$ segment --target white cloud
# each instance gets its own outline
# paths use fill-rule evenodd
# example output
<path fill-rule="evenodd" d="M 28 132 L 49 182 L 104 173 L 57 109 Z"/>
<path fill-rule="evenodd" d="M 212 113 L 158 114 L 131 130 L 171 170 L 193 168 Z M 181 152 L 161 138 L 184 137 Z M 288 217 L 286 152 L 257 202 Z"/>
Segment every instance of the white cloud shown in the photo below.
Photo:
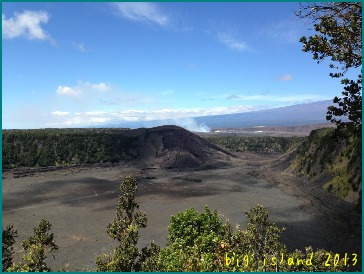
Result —
<path fill-rule="evenodd" d="M 50 113 L 53 115 L 62 116 L 64 116 L 71 114 L 69 112 L 55 111 Z"/>
<path fill-rule="evenodd" d="M 250 50 L 249 46 L 243 41 L 238 40 L 231 34 L 223 32 L 218 32 L 217 37 L 221 43 L 225 44 L 228 47 L 233 50 L 236 50 L 242 52 Z"/>
<path fill-rule="evenodd" d="M 86 50 L 85 46 L 83 42 L 78 43 L 74 42 L 72 42 L 73 47 L 82 52 L 85 52 Z"/>
<path fill-rule="evenodd" d="M 95 123 L 97 124 L 104 123 L 108 122 L 109 119 L 108 118 L 98 117 L 92 117 L 90 120 L 91 123 Z"/>
<path fill-rule="evenodd" d="M 294 79 L 293 76 L 292 76 L 288 74 L 283 74 L 285 75 L 282 75 L 276 78 L 276 80 L 281 81 L 289 81 Z"/>
<path fill-rule="evenodd" d="M 70 96 L 80 95 L 86 92 L 91 91 L 100 91 L 102 92 L 108 90 L 110 87 L 110 85 L 102 82 L 97 84 L 95 84 L 88 82 L 84 82 L 86 83 L 81 83 L 75 86 L 76 87 L 63 86 L 61 85 L 57 87 L 56 93 L 62 95 L 72 95 Z"/>
<path fill-rule="evenodd" d="M 230 100 L 260 100 L 270 98 L 264 95 L 239 95 L 233 94 L 235 95 L 230 95 L 225 98 L 225 99 Z"/>
<path fill-rule="evenodd" d="M 300 24 L 296 21 L 290 20 L 286 20 L 284 21 L 278 22 L 274 24 L 272 24 L 266 27 L 261 30 L 262 34 L 266 36 L 272 40 L 278 43 L 287 43 L 291 44 L 298 43 L 304 29 L 303 29 L 301 24 Z"/>
<path fill-rule="evenodd" d="M 113 6 L 117 8 L 118 14 L 127 19 L 134 21 L 141 22 L 154 23 L 159 25 L 164 26 L 168 23 L 169 19 L 166 15 L 162 13 L 157 4 L 148 2 L 149 3 L 131 2 L 121 2 L 119 3 L 113 3 Z"/>
<path fill-rule="evenodd" d="M 271 101 L 281 102 L 284 103 L 293 104 L 297 104 L 313 102 L 323 100 L 325 100 L 332 99 L 324 96 L 313 94 L 298 94 L 300 95 L 282 96 L 278 97 Z"/>
<path fill-rule="evenodd" d="M 109 87 L 110 86 L 104 83 L 94 84 L 88 83 L 88 86 L 89 84 L 91 88 L 97 90 L 102 91 L 106 91 Z"/>
<path fill-rule="evenodd" d="M 49 19 L 49 13 L 42 11 L 25 11 L 21 13 L 14 13 L 14 17 L 7 18 L 3 13 L 2 16 L 2 34 L 3 38 L 9 39 L 13 39 L 19 37 L 25 37 L 28 39 L 51 40 L 49 35 L 43 30 L 40 24 L 43 23 L 47 23 Z"/>
<path fill-rule="evenodd" d="M 81 91 L 67 86 L 58 86 L 57 90 L 56 91 L 57 94 L 66 95 L 76 95 L 81 93 Z"/>

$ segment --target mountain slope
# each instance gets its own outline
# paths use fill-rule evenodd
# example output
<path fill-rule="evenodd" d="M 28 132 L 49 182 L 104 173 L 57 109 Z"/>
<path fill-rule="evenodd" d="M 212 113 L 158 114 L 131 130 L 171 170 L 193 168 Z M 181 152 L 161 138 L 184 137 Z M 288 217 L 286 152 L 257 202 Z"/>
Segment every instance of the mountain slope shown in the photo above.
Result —
<path fill-rule="evenodd" d="M 202 116 L 191 118 L 170 119 L 162 120 L 132 122 L 124 122 L 97 126 L 104 127 L 123 127 L 136 128 L 145 127 L 149 128 L 164 125 L 177 125 L 191 131 L 205 132 L 207 128 L 229 128 L 263 126 L 296 126 L 303 125 L 324 124 L 329 122 L 325 119 L 328 106 L 332 105 L 332 100 L 326 100 L 312 103 L 301 104 L 264 110 L 240 113 L 206 116 Z"/>
<path fill-rule="evenodd" d="M 306 176 L 313 182 L 317 183 L 328 191 L 349 202 L 356 203 L 360 206 L 361 202 L 362 180 L 361 136 L 352 136 L 346 139 L 338 137 L 334 129 L 329 128 L 313 130 L 306 141 L 302 143 L 299 147 L 287 156 L 276 163 L 289 172 Z"/>
<path fill-rule="evenodd" d="M 234 155 L 209 142 L 203 138 L 180 127 L 174 126 L 162 126 L 148 129 L 144 128 L 129 131 L 126 135 L 138 138 L 138 139 L 134 144 L 138 154 L 137 159 L 143 161 L 153 161 L 162 167 L 167 168 L 197 168 L 205 165 L 215 164 L 221 160 L 227 160 L 231 157 L 235 157 Z"/>
<path fill-rule="evenodd" d="M 251 127 L 256 126 L 282 126 L 303 125 L 327 123 L 326 118 L 325 120 L 328 105 L 332 105 L 332 100 L 327 100 L 325 101 L 295 105 L 284 107 L 244 113 L 239 113 L 222 115 L 199 117 L 196 118 L 197 123 L 202 123 L 207 125 L 208 127 L 215 128 Z"/>

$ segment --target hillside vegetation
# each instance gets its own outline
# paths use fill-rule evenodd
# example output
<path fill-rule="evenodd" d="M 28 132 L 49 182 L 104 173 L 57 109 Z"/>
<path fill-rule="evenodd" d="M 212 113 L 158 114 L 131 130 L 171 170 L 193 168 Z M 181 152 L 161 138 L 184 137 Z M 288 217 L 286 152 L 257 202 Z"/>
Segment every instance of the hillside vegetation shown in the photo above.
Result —
<path fill-rule="evenodd" d="M 280 153 L 285 154 L 276 164 L 277 166 L 284 162 L 284 168 L 290 173 L 303 175 L 313 182 L 320 184 L 325 189 L 340 198 L 350 202 L 359 203 L 361 200 L 361 137 L 354 135 L 347 137 L 338 136 L 334 128 L 324 128 L 320 129 L 312 130 L 308 137 L 268 137 L 270 136 L 258 137 L 224 136 L 215 136 L 206 138 L 211 142 L 228 150 L 234 152 Z"/>
<path fill-rule="evenodd" d="M 140 162 L 152 162 L 164 169 L 177 168 L 199 168 L 204 165 L 210 165 L 220 160 L 225 160 L 234 155 L 214 145 L 197 135 L 177 126 L 168 125 L 152 128 L 141 128 L 132 130 L 103 128 L 99 129 L 48 129 L 26 130 L 3 130 L 2 142 L 3 164 L 3 170 L 21 167 L 38 167 L 79 164 L 114 163 L 131 160 L 136 160 Z"/>
<path fill-rule="evenodd" d="M 228 150 L 232 152 L 242 152 L 246 151 L 251 152 L 259 152 L 280 153 L 284 153 L 301 143 L 307 138 L 305 137 L 279 137 L 261 136 L 253 137 L 231 136 L 214 136 L 206 138 L 210 142 L 223 147 Z"/>
<path fill-rule="evenodd" d="M 362 178 L 361 171 L 361 151 L 362 149 L 361 136 L 352 135 L 347 138 L 340 138 L 334 129 L 327 128 L 323 129 L 313 130 L 306 141 L 303 142 L 289 157 L 290 164 L 287 170 L 308 176 L 311 180 L 321 184 L 326 189 L 341 198 L 351 202 L 360 202 L 362 186 L 361 182 Z"/>
<path fill-rule="evenodd" d="M 50 166 L 73 164 L 88 164 L 108 162 L 117 162 L 123 160 L 135 159 L 136 155 L 132 153 L 133 143 L 136 138 L 131 136 L 125 136 L 126 129 L 39 129 L 35 130 L 2 130 L 2 153 L 3 169 L 15 168 L 19 167 Z"/>

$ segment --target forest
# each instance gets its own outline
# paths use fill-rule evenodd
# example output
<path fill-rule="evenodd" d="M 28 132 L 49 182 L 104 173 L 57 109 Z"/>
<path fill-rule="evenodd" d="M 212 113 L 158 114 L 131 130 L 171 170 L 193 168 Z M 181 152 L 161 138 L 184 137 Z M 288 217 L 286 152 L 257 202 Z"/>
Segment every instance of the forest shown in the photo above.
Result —
<path fill-rule="evenodd" d="M 127 136 L 123 133 L 129 129 L 111 129 L 101 128 L 89 129 L 44 129 L 22 130 L 2 130 L 2 140 L 3 170 L 22 167 L 40 167 L 81 164 L 112 163 L 136 159 L 137 155 L 135 144 L 137 137 Z M 256 152 L 282 153 L 286 152 L 291 148 L 301 143 L 306 138 L 302 137 L 244 137 L 232 136 L 228 137 L 220 136 L 207 137 L 208 141 L 224 148 L 232 152 L 241 152 L 245 151 Z"/>
<path fill-rule="evenodd" d="M 274 153 L 284 153 L 303 142 L 307 137 L 279 137 L 261 136 L 253 137 L 231 136 L 211 136 L 206 139 L 210 142 L 223 147 L 227 149 L 232 152 L 251 152 Z"/>
<path fill-rule="evenodd" d="M 123 134 L 127 129 L 113 129 L 107 128 L 87 129 L 44 129 L 22 130 L 2 130 L 2 152 L 3 170 L 8 169 L 22 167 L 33 167 L 37 166 L 41 167 L 62 165 L 81 164 L 89 164 L 111 162 L 134 159 L 137 155 L 133 155 L 131 151 L 134 137 L 128 137 Z"/>

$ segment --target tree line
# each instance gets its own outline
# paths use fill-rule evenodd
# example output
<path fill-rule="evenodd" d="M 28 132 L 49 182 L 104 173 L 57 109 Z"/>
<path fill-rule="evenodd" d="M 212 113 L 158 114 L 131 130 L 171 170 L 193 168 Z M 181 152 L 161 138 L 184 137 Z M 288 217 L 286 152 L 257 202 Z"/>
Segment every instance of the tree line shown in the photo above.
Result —
<path fill-rule="evenodd" d="M 284 153 L 295 147 L 308 138 L 304 137 L 280 137 L 260 136 L 254 137 L 232 136 L 211 136 L 206 139 L 210 142 L 223 147 L 230 151 L 235 152 L 242 152 L 246 151 L 251 152 L 257 152 L 280 153 Z"/>
<path fill-rule="evenodd" d="M 137 156 L 132 150 L 135 137 L 129 137 L 122 133 L 127 129 L 36 129 L 32 130 L 2 130 L 2 153 L 3 169 L 41 166 L 39 167 L 76 164 L 89 164 L 111 162 L 116 162 L 133 159 Z"/>

